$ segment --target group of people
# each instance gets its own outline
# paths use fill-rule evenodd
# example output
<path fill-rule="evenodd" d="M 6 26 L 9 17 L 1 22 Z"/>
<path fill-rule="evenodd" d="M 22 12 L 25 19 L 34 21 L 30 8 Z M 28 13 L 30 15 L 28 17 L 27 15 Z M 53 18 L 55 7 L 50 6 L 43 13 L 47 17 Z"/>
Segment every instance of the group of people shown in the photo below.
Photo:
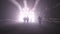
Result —
<path fill-rule="evenodd" d="M 23 18 L 24 22 L 28 22 L 27 23 L 29 22 L 29 17 L 28 16 Z M 38 22 L 41 23 L 42 18 L 39 16 L 38 18 Z"/>
<path fill-rule="evenodd" d="M 27 23 L 29 22 L 29 17 L 28 16 L 23 18 L 24 22 L 28 22 Z"/>

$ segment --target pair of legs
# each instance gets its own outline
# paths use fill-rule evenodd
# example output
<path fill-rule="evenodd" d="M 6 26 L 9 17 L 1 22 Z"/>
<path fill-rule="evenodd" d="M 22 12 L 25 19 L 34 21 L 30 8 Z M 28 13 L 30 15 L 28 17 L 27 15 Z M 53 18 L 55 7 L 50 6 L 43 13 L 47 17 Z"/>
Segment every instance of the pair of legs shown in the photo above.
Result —
<path fill-rule="evenodd" d="M 28 22 L 27 23 L 29 22 L 29 18 L 24 18 L 24 22 Z"/>
<path fill-rule="evenodd" d="M 25 20 L 23 21 L 28 23 L 29 21 L 30 20 L 25 19 L 27 20 Z"/>

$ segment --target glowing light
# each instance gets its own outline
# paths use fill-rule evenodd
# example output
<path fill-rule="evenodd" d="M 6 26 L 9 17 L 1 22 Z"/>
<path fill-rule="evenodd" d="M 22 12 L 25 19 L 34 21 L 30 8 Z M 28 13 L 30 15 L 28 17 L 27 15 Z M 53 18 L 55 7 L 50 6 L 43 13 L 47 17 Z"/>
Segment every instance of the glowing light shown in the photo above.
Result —
<path fill-rule="evenodd" d="M 24 8 L 20 11 L 20 15 L 19 18 L 20 22 L 24 22 L 23 18 L 28 16 L 29 18 L 29 22 L 35 22 L 35 14 L 33 10 L 29 10 L 29 8 L 28 8 L 26 0 L 24 0 Z"/>
<path fill-rule="evenodd" d="M 8 0 L 10 1 L 20 10 L 22 10 L 21 5 L 15 0 Z"/>
<path fill-rule="evenodd" d="M 33 12 L 36 8 L 38 4 L 38 2 L 41 0 L 36 0 L 36 1 L 33 8 L 32 7 Z"/>
<path fill-rule="evenodd" d="M 40 0 L 36 0 L 36 1 L 33 8 L 30 10 L 30 9 L 27 5 L 27 0 L 24 0 L 24 8 L 21 8 L 20 4 L 15 0 L 10 0 L 11 2 L 15 4 L 20 11 L 20 15 L 19 13 L 18 17 L 19 15 L 18 19 L 20 22 L 24 22 L 23 18 L 28 16 L 29 18 L 29 22 L 35 22 L 35 17 L 36 19 L 35 12 L 34 11 L 39 1 Z"/>
<path fill-rule="evenodd" d="M 20 22 L 24 22 L 23 18 L 28 16 L 29 18 L 29 22 L 35 22 L 35 15 L 34 11 L 29 11 L 29 8 L 23 8 L 23 9 L 20 13 L 20 14 L 19 18 Z"/>

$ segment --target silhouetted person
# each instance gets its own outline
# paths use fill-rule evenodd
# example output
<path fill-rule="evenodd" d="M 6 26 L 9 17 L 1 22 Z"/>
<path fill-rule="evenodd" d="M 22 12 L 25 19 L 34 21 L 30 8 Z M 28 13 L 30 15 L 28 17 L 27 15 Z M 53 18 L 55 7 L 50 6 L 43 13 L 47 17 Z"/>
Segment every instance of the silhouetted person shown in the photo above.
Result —
<path fill-rule="evenodd" d="M 27 24 L 29 21 L 29 17 L 27 15 Z"/>
<path fill-rule="evenodd" d="M 26 22 L 26 17 L 23 18 L 24 22 Z"/>
<path fill-rule="evenodd" d="M 29 22 L 29 18 L 28 17 L 24 17 L 24 22 L 28 22 L 27 23 Z"/>
<path fill-rule="evenodd" d="M 41 19 L 42 19 L 39 15 L 38 20 L 40 25 L 41 23 Z"/>

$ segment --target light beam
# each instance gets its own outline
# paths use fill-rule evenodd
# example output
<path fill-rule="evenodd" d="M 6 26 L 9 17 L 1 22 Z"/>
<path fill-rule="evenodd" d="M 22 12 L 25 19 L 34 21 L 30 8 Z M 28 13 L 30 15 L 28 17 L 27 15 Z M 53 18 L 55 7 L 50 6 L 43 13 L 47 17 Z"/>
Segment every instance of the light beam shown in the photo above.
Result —
<path fill-rule="evenodd" d="M 21 5 L 15 0 L 9 0 L 20 10 L 22 10 Z"/>
<path fill-rule="evenodd" d="M 24 8 L 28 7 L 27 4 L 27 0 L 24 0 Z"/>
<path fill-rule="evenodd" d="M 29 22 L 35 22 L 35 18 L 36 18 L 34 11 L 36 8 L 39 1 L 40 0 L 36 0 L 36 1 L 33 8 L 30 10 L 28 9 L 30 9 L 27 5 L 27 0 L 22 1 L 24 2 L 24 8 L 21 8 L 21 5 L 15 0 L 10 0 L 11 2 L 15 4 L 20 11 L 19 18 L 18 17 L 19 21 L 23 22 L 23 18 L 28 16 L 29 18 Z"/>
<path fill-rule="evenodd" d="M 36 8 L 40 0 L 36 0 L 34 6 L 31 10 L 34 11 Z"/>

